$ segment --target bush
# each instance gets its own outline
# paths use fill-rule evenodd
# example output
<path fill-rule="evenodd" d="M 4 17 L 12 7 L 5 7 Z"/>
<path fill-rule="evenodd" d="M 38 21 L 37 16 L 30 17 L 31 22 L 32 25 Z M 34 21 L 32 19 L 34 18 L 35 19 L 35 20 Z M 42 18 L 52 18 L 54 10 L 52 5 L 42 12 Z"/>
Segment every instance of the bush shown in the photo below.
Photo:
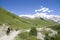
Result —
<path fill-rule="evenodd" d="M 32 27 L 29 33 L 31 36 L 37 36 L 37 31 L 35 27 Z"/>

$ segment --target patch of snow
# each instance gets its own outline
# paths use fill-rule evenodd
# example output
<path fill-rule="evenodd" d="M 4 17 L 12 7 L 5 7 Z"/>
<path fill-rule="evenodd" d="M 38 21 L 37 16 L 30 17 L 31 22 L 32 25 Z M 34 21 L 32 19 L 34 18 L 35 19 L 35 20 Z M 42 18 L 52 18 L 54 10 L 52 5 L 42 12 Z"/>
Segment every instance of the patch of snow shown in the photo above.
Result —
<path fill-rule="evenodd" d="M 41 40 L 44 40 L 45 37 L 46 36 L 41 33 L 39 31 L 37 34 L 37 38 Z"/>
<path fill-rule="evenodd" d="M 41 31 L 44 30 L 48 32 L 49 32 L 49 31 L 53 33 L 48 33 L 49 37 L 50 35 L 51 37 L 56 35 L 57 33 L 58 32 L 50 28 L 37 28 L 37 31 Z M 38 32 L 37 36 L 38 38 L 39 39 L 44 40 L 45 35 L 40 32 Z"/>
<path fill-rule="evenodd" d="M 14 39 L 19 33 L 19 31 L 12 31 L 14 32 L 10 33 L 10 35 L 5 35 L 1 37 L 0 36 L 0 40 L 14 40 Z"/>
<path fill-rule="evenodd" d="M 36 28 L 37 32 L 38 30 L 37 34 L 37 38 L 41 40 L 44 40 L 45 37 L 46 36 L 39 31 L 43 31 L 41 32 L 45 31 L 49 32 L 48 35 L 52 37 L 53 36 L 57 34 L 57 31 L 54 30 L 50 28 Z M 27 32 L 28 32 L 32 29 L 28 29 L 26 30 L 24 31 Z M 51 33 L 50 34 L 50 32 L 51 32 Z"/>
<path fill-rule="evenodd" d="M 1 25 L 0 26 L 0 40 L 14 40 L 14 39 L 19 33 L 19 31 L 15 31 L 15 30 L 10 32 L 9 36 L 8 34 L 7 36 L 6 32 L 9 27 L 10 26 L 6 26 L 5 24 Z"/>
<path fill-rule="evenodd" d="M 26 30 L 26 32 L 30 32 L 30 30 Z"/>

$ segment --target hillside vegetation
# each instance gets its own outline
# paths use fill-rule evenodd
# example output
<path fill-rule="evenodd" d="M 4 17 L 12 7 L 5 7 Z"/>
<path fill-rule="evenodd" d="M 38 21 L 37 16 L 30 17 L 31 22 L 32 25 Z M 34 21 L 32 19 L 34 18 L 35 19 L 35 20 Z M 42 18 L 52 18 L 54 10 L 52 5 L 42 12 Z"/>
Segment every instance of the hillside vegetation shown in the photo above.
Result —
<path fill-rule="evenodd" d="M 18 16 L 2 8 L 0 8 L 0 24 L 4 24 L 8 25 L 13 28 L 27 28 L 32 26 L 32 25 L 25 23 L 27 22 Z"/>
<path fill-rule="evenodd" d="M 41 27 L 50 26 L 57 25 L 57 23 L 53 22 L 55 21 L 47 20 L 43 20 L 40 18 L 32 19 L 28 19 L 22 18 L 12 13 L 7 10 L 5 10 L 5 9 L 0 7 L 0 24 L 4 24 L 8 25 L 13 28 L 20 28 L 18 29 L 25 28 L 37 27 Z"/>
<path fill-rule="evenodd" d="M 59 24 L 51 20 L 49 20 L 47 19 L 46 21 L 45 19 L 41 18 L 30 19 L 30 18 L 27 18 L 27 19 L 26 18 L 22 18 L 22 17 L 17 16 L 16 14 L 14 14 L 3 8 L 0 7 L 0 25 L 5 24 L 6 26 L 10 26 L 12 29 L 19 29 L 22 30 L 22 32 L 16 38 L 15 40 L 39 40 L 39 39 L 37 39 L 37 37 L 36 36 L 37 36 L 37 31 L 35 30 L 36 28 L 45 28 L 46 27 L 46 28 L 50 28 L 57 31 L 58 33 L 55 37 L 50 37 L 48 35 L 46 35 L 45 40 L 53 40 L 54 39 L 54 40 L 60 40 L 59 36 L 60 37 L 60 25 Z M 29 32 L 24 32 L 24 31 L 27 31 L 25 29 L 31 29 L 31 28 L 36 27 L 34 29 L 32 29 L 32 31 Z M 45 33 L 46 31 L 43 30 L 41 31 L 41 30 L 39 31 L 40 32 L 40 31 L 43 32 L 43 34 L 47 34 L 49 32 Z M 35 33 L 34 32 L 36 32 L 36 36 L 29 36 L 34 34 L 35 35 Z M 32 34 L 32 32 L 34 33 Z M 23 31 L 24 30 L 24 31 Z M 35 30 L 35 31 L 34 31 Z M 50 30 L 49 31 L 50 31 Z"/>

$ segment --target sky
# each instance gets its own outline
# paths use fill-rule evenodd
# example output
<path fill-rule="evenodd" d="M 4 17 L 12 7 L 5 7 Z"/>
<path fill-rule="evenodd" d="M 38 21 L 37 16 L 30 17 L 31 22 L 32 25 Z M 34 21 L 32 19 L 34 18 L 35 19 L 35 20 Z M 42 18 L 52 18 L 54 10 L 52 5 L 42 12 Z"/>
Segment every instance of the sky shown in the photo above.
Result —
<path fill-rule="evenodd" d="M 0 0 L 0 7 L 2 7 L 10 11 L 10 12 L 14 12 L 13 13 L 18 15 L 22 15 L 29 14 L 27 15 L 31 14 L 30 15 L 34 14 L 38 11 L 41 12 L 45 12 L 49 14 L 60 15 L 60 0 Z M 45 8 L 45 9 L 44 10 L 44 8 Z"/>

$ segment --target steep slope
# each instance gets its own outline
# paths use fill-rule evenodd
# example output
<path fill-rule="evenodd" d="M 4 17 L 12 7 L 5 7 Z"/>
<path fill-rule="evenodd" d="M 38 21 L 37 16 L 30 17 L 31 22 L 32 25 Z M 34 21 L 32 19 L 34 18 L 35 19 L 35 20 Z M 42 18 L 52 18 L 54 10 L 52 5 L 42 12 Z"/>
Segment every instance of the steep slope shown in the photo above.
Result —
<path fill-rule="evenodd" d="M 36 27 L 41 27 L 50 26 L 57 25 L 57 23 L 53 21 L 49 20 L 45 20 L 41 18 L 31 19 L 27 18 L 29 19 L 22 18 L 6 10 L 2 8 L 0 8 L 0 16 L 1 20 L 0 18 L 0 24 L 4 24 L 8 25 L 13 28 L 21 28 L 19 29 L 24 28 L 30 28 L 35 26 Z"/>
<path fill-rule="evenodd" d="M 27 18 L 28 19 L 24 18 L 23 19 L 27 21 L 28 21 L 33 25 L 37 27 L 44 27 L 57 25 L 59 24 L 51 20 L 46 19 L 48 20 L 46 20 L 42 18 L 37 18 L 33 19 Z"/>
<path fill-rule="evenodd" d="M 0 8 L 0 24 L 4 24 L 8 25 L 13 28 L 28 28 L 32 26 L 34 26 L 29 24 L 25 21 L 25 20 L 14 14 L 2 8 Z"/>

